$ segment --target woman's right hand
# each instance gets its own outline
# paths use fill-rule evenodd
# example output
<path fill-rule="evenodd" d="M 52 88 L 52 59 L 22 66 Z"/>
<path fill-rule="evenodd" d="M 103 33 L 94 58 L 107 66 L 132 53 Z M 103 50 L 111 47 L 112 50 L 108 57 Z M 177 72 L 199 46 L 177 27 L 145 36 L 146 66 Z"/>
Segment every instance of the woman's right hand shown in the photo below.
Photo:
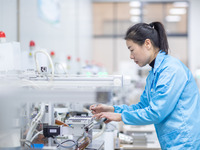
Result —
<path fill-rule="evenodd" d="M 103 112 L 114 112 L 114 107 L 112 106 L 110 106 L 102 104 L 95 104 L 90 106 L 90 110 L 92 111 L 92 114 L 97 114 Z"/>

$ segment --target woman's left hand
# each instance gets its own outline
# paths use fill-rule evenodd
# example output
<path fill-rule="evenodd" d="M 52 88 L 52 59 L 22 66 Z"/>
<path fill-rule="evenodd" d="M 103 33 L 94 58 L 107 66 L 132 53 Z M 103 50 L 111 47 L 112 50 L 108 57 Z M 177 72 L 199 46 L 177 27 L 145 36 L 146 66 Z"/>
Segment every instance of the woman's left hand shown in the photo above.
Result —
<path fill-rule="evenodd" d="M 112 112 L 102 112 L 97 114 L 96 114 L 92 117 L 98 119 L 106 118 L 107 120 L 106 119 L 105 123 L 109 123 L 111 121 L 119 121 L 117 122 L 122 121 L 121 114 Z"/>

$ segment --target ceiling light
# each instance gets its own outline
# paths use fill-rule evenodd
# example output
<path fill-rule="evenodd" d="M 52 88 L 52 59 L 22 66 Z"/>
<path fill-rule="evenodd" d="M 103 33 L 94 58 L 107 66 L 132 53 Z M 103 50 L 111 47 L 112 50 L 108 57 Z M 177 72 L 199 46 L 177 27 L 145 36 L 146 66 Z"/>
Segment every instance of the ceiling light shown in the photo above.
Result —
<path fill-rule="evenodd" d="M 140 7 L 141 6 L 141 2 L 137 1 L 131 1 L 129 4 L 130 7 Z"/>
<path fill-rule="evenodd" d="M 188 3 L 186 2 L 174 2 L 173 5 L 175 7 L 188 7 Z"/>
<path fill-rule="evenodd" d="M 172 8 L 171 10 L 170 8 L 170 12 L 169 10 L 170 14 L 175 15 L 181 15 L 186 14 L 186 9 L 184 8 Z"/>
<path fill-rule="evenodd" d="M 172 16 L 168 15 L 170 16 L 166 16 L 165 20 L 168 22 L 178 22 L 182 19 L 181 18 L 180 16 Z"/>
<path fill-rule="evenodd" d="M 141 14 L 141 10 L 137 8 L 133 8 L 130 10 L 130 14 L 133 15 L 140 15 Z"/>

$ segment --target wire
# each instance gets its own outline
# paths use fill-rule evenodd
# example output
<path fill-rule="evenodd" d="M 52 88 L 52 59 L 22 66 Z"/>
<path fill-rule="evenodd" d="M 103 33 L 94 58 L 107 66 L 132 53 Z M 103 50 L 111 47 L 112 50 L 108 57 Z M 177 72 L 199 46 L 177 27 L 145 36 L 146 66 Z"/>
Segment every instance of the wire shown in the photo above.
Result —
<path fill-rule="evenodd" d="M 57 147 L 67 148 L 71 148 L 77 145 L 78 142 L 73 140 L 69 139 L 60 143 L 54 138 L 53 138 L 56 144 L 58 144 Z M 72 142 L 75 143 L 69 146 L 67 146 L 61 145 L 68 142 Z"/>
<path fill-rule="evenodd" d="M 34 56 L 36 67 L 36 68 L 39 74 L 40 72 L 39 65 L 38 64 L 38 60 L 36 58 L 36 54 L 38 53 L 42 53 L 46 55 L 50 63 L 52 69 L 52 73 L 51 80 L 53 80 L 54 76 L 54 65 L 52 60 L 50 56 L 46 51 L 42 50 L 37 50 L 36 52 L 35 50 Z"/>
<path fill-rule="evenodd" d="M 55 68 L 58 73 L 59 73 L 58 68 L 60 69 L 60 66 L 66 75 L 67 74 L 67 70 L 66 72 L 65 68 L 62 63 L 60 63 L 56 62 L 55 64 Z"/>
<path fill-rule="evenodd" d="M 30 141 L 32 142 L 38 135 L 43 133 L 43 130 L 41 130 L 41 131 L 37 133 L 32 137 Z"/>
<path fill-rule="evenodd" d="M 62 142 L 59 144 L 63 144 L 68 142 L 72 142 L 77 143 L 73 140 L 69 139 L 67 140 Z"/>
<path fill-rule="evenodd" d="M 34 144 L 30 141 L 29 140 L 23 139 L 20 140 L 21 142 L 24 142 L 25 145 L 27 145 L 29 148 L 34 148 Z M 29 143 L 29 144 L 26 143 Z M 30 145 L 29 145 L 30 144 Z M 32 146 L 32 147 L 31 147 Z"/>
<path fill-rule="evenodd" d="M 78 143 L 80 139 L 86 138 L 86 133 L 84 132 L 82 136 L 80 136 L 77 140 L 77 148 L 79 145 L 79 143 Z"/>
<path fill-rule="evenodd" d="M 81 145 L 77 146 L 77 150 L 84 150 L 91 142 L 91 141 L 89 137 L 85 137 L 83 142 L 79 144 Z"/>
<path fill-rule="evenodd" d="M 26 84 L 24 85 L 21 86 L 29 86 L 33 87 L 37 89 L 41 89 L 40 88 L 37 84 L 30 80 L 24 79 L 21 80 L 23 84 L 25 83 Z M 24 82 L 24 83 L 23 83 L 23 82 Z"/>
<path fill-rule="evenodd" d="M 93 136 L 93 140 L 97 138 L 103 134 L 106 128 L 106 124 L 103 122 L 101 131 L 97 133 Z"/>
<path fill-rule="evenodd" d="M 42 103 L 41 104 L 40 112 L 36 115 L 34 119 L 32 120 L 31 125 L 26 136 L 26 140 L 29 140 L 33 138 L 31 138 L 39 122 L 42 118 L 45 112 L 45 105 L 46 104 Z"/>
<path fill-rule="evenodd" d="M 85 138 L 86 138 L 85 133 L 85 131 L 82 136 L 77 139 L 77 141 L 76 141 L 69 139 L 60 143 L 56 140 L 57 139 L 53 137 L 54 140 L 57 145 L 58 143 L 57 147 L 67 148 L 71 148 L 75 146 L 78 147 L 78 143 L 80 139 Z M 72 142 L 75 143 L 69 146 L 67 146 L 61 145 L 68 142 Z"/>

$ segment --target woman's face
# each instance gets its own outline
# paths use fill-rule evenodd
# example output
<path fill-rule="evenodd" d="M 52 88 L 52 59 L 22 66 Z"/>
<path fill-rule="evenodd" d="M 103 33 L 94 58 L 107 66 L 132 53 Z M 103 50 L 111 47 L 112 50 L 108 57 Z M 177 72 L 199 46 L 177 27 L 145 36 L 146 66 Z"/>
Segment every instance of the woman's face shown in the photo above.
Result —
<path fill-rule="evenodd" d="M 131 40 L 126 40 L 126 44 L 128 48 L 130 51 L 130 58 L 134 60 L 134 62 L 140 66 L 141 67 L 145 66 L 145 65 L 150 63 L 153 59 L 152 59 L 153 57 L 152 56 L 151 45 L 152 47 L 150 40 L 149 41 L 145 41 L 145 43 L 141 46 L 137 44 Z"/>

